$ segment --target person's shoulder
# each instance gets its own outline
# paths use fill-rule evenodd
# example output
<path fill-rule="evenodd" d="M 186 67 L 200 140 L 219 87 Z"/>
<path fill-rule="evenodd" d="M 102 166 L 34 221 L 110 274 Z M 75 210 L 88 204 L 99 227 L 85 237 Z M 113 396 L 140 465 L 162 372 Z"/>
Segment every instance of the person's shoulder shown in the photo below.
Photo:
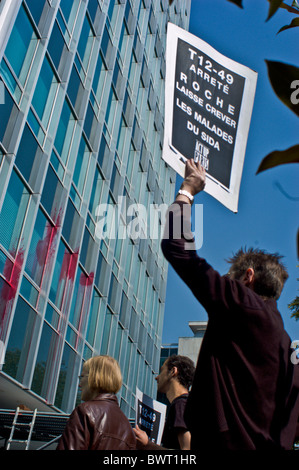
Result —
<path fill-rule="evenodd" d="M 69 423 L 73 425 L 85 419 L 84 417 L 89 414 L 88 409 L 88 405 L 85 405 L 89 402 L 85 402 L 76 406 L 73 410 L 69 416 Z"/>
<path fill-rule="evenodd" d="M 243 308 L 262 312 L 277 311 L 277 305 L 275 299 L 266 299 L 262 297 L 243 283 L 242 281 L 238 280 L 232 280 L 228 278 L 225 279 L 228 284 L 227 288 L 231 291 L 232 295 L 235 299 L 237 304 L 238 304 Z"/>
<path fill-rule="evenodd" d="M 174 408 L 185 407 L 189 394 L 187 393 L 179 396 L 174 399 L 171 404 L 170 407 Z"/>
<path fill-rule="evenodd" d="M 180 395 L 175 398 L 173 402 L 184 401 L 186 401 L 188 399 L 189 393 L 184 393 Z"/>
<path fill-rule="evenodd" d="M 97 400 L 98 396 L 94 399 L 83 402 L 76 407 L 73 412 L 73 413 L 82 418 L 86 417 L 87 419 L 92 420 L 97 419 L 101 416 L 107 412 L 107 409 L 110 409 L 111 405 L 107 400 Z"/>
<path fill-rule="evenodd" d="M 77 405 L 73 411 L 72 414 L 75 414 L 80 415 L 85 414 L 90 407 L 90 402 L 88 401 L 84 402 L 83 402 Z"/>

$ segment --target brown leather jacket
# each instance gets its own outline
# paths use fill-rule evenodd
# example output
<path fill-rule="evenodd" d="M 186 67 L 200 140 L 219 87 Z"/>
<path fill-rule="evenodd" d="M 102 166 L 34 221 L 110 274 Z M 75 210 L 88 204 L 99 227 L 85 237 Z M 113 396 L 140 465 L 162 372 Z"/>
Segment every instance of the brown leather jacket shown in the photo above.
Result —
<path fill-rule="evenodd" d="M 58 443 L 57 450 L 136 450 L 136 444 L 135 435 L 128 420 L 120 408 L 115 394 L 104 393 L 99 395 L 94 399 L 81 404 L 75 408 L 70 416 L 63 434 Z"/>

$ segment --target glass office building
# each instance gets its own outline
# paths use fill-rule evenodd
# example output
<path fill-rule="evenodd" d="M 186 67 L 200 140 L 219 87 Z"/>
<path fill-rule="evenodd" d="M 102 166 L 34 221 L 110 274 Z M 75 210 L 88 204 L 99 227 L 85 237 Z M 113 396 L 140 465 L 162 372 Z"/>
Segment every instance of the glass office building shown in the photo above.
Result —
<path fill-rule="evenodd" d="M 168 205 L 174 197 L 175 173 L 162 161 L 166 28 L 168 20 L 188 29 L 191 0 L 175 0 L 170 7 L 168 0 L 0 0 L 0 321 L 0 381 L 10 384 L 11 396 L 25 390 L 40 403 L 69 413 L 78 401 L 78 378 L 84 360 L 96 354 L 109 354 L 119 360 L 123 373 L 123 386 L 119 394 L 121 407 L 128 417 L 134 416 L 136 386 L 155 399 L 156 393 L 155 375 L 159 367 L 167 273 L 167 264 L 161 253 L 159 238 L 147 234 L 145 225 L 136 215 L 139 209 Z M 128 226 L 127 215 L 139 223 L 134 232 L 119 231 Z M 0 408 L 9 402 L 9 392 L 5 398 L 0 393 Z"/>

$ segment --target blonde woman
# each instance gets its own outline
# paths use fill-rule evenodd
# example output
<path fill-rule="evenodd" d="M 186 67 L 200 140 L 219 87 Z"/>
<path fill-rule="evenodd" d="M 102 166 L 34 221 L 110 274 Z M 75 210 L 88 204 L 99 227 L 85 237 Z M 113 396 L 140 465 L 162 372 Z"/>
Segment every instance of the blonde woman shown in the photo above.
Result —
<path fill-rule="evenodd" d="M 136 446 L 135 436 L 131 426 L 128 420 L 121 410 L 118 403 L 116 395 L 122 384 L 122 376 L 118 362 L 113 358 L 109 356 L 97 356 L 91 358 L 84 363 L 80 379 L 79 386 L 81 389 L 81 396 L 83 403 L 76 407 L 72 413 L 69 419 L 64 432 L 58 443 L 57 450 L 135 450 Z"/>

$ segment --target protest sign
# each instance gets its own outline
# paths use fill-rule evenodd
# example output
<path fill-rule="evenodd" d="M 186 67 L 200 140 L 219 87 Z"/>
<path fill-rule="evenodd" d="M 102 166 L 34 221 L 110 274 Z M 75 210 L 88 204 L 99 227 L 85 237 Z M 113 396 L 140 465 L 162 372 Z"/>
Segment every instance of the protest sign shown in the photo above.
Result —
<path fill-rule="evenodd" d="M 151 398 L 142 392 L 137 388 L 136 391 L 136 415 L 135 422 L 139 427 L 147 433 L 149 440 L 159 445 L 160 445 L 164 427 L 165 421 L 166 409 L 166 405 Z"/>
<path fill-rule="evenodd" d="M 168 22 L 166 57 L 165 106 L 165 123 L 163 153 L 163 159 L 183 177 L 186 159 L 196 159 L 206 170 L 206 184 L 205 191 L 214 197 L 233 212 L 237 212 L 240 185 L 257 79 L 257 73 L 245 66 L 226 57 L 199 38 L 171 23 Z"/>

